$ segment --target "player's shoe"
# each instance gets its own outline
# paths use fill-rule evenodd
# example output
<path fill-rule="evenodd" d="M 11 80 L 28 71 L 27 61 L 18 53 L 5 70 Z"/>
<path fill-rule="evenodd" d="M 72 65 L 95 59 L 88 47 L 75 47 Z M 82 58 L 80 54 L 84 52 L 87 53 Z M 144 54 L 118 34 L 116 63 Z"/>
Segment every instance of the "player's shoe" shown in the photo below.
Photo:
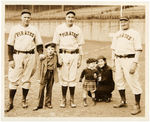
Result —
<path fill-rule="evenodd" d="M 44 107 L 40 107 L 38 106 L 34 108 L 33 107 L 33 111 L 37 111 L 38 109 L 42 109 Z"/>
<path fill-rule="evenodd" d="M 140 106 L 139 105 L 135 105 L 134 104 L 133 109 L 131 112 L 132 115 L 135 115 L 141 112 Z"/>
<path fill-rule="evenodd" d="M 74 99 L 72 99 L 71 98 L 70 103 L 71 108 L 76 108 L 76 104 L 74 103 Z"/>
<path fill-rule="evenodd" d="M 62 99 L 60 104 L 60 108 L 65 108 L 66 106 L 66 99 Z"/>
<path fill-rule="evenodd" d="M 6 107 L 8 108 L 4 111 L 7 112 L 8 112 L 13 109 L 13 104 L 10 104 Z"/>
<path fill-rule="evenodd" d="M 28 108 L 28 104 L 27 104 L 26 100 L 22 100 L 22 108 Z"/>
<path fill-rule="evenodd" d="M 121 103 L 113 105 L 114 109 L 115 108 L 127 107 L 127 103 L 125 101 L 121 101 Z"/>
<path fill-rule="evenodd" d="M 53 108 L 51 104 L 47 104 L 44 106 L 50 109 L 52 109 Z"/>

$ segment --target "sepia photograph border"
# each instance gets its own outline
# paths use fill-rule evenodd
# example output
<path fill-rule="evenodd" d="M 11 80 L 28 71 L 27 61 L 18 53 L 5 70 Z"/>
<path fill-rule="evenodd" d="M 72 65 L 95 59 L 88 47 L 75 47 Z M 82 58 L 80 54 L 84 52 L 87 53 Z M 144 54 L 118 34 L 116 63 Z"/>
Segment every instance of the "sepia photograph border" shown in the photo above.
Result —
<path fill-rule="evenodd" d="M 60 0 L 52 1 L 47 0 L 43 1 L 37 1 L 31 0 L 33 1 L 2 1 L 1 10 L 1 120 L 4 121 L 48 121 L 65 121 L 69 120 L 74 121 L 146 121 L 150 120 L 149 112 L 150 108 L 149 103 L 150 105 L 149 94 L 149 89 L 150 85 L 149 80 L 149 45 L 150 37 L 149 39 L 150 25 L 150 17 L 149 13 L 150 9 L 149 10 L 150 4 L 149 2 L 145 0 L 141 1 L 136 0 L 128 1 L 120 1 L 122 0 L 116 1 L 110 1 L 112 0 L 104 1 L 99 0 L 91 1 L 93 0 L 87 1 L 82 0 L 72 1 L 74 0 L 68 1 L 58 1 Z M 4 88 L 5 76 L 4 78 L 5 73 L 5 71 L 4 73 L 6 67 L 4 67 L 5 59 L 5 53 L 4 55 L 5 47 L 5 5 L 8 5 L 6 4 L 13 5 L 22 5 L 26 4 L 31 5 L 45 5 L 49 4 L 54 5 L 63 5 L 61 4 L 68 5 L 96 5 L 94 4 L 101 5 L 144 5 L 145 7 L 145 117 L 132 117 L 134 118 L 123 117 L 79 117 L 41 117 L 37 119 L 36 117 L 5 117 L 4 114 L 5 98 L 4 94 L 5 90 Z"/>

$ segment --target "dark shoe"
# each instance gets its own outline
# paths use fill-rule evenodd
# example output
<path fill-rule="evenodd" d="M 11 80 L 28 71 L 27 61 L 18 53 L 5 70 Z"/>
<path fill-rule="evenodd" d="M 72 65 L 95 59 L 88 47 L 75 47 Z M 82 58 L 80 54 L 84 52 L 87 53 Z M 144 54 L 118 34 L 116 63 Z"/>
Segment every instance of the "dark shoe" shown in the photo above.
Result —
<path fill-rule="evenodd" d="M 119 104 L 116 104 L 112 107 L 116 108 L 127 107 L 127 103 L 123 101 Z"/>
<path fill-rule="evenodd" d="M 28 108 L 28 104 L 27 104 L 26 100 L 22 100 L 22 107 L 24 108 Z"/>
<path fill-rule="evenodd" d="M 9 104 L 6 110 L 4 111 L 7 112 L 8 112 L 13 109 L 13 104 Z"/>
<path fill-rule="evenodd" d="M 35 111 L 39 110 L 37 109 L 42 109 L 44 107 L 36 107 L 32 110 Z"/>
<path fill-rule="evenodd" d="M 74 99 L 72 99 L 71 98 L 70 103 L 71 108 L 76 108 L 76 104 L 74 103 Z"/>
<path fill-rule="evenodd" d="M 84 107 L 87 107 L 88 106 L 87 101 L 86 97 L 85 99 L 84 97 L 83 102 Z"/>
<path fill-rule="evenodd" d="M 66 99 L 62 99 L 60 105 L 61 108 L 65 108 L 66 106 Z"/>
<path fill-rule="evenodd" d="M 134 104 L 133 109 L 131 112 L 132 115 L 135 115 L 141 112 L 140 106 L 139 105 L 135 105 Z"/>
<path fill-rule="evenodd" d="M 44 106 L 48 108 L 51 109 L 53 108 L 51 104 L 48 104 Z"/>

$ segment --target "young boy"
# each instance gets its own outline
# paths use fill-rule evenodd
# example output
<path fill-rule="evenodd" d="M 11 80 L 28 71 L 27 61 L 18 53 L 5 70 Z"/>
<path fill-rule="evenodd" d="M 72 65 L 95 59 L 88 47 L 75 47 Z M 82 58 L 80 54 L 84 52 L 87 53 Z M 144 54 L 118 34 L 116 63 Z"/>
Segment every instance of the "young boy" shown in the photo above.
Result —
<path fill-rule="evenodd" d="M 80 81 L 78 82 L 82 82 L 82 80 L 85 76 L 85 79 L 83 83 L 83 100 L 84 104 L 83 102 L 84 107 L 88 106 L 87 104 L 87 100 L 86 102 L 88 91 L 89 91 L 91 92 L 93 104 L 94 105 L 96 104 L 95 97 L 96 84 L 96 80 L 98 76 L 98 72 L 96 68 L 96 66 L 97 60 L 93 58 L 89 58 L 89 60 L 88 58 L 86 62 L 87 64 L 87 68 L 85 68 L 82 72 L 80 77 Z"/>
<path fill-rule="evenodd" d="M 57 72 L 57 60 L 56 49 L 56 45 L 53 43 L 47 43 L 46 45 L 45 43 L 45 47 L 46 53 L 42 55 L 44 56 L 40 56 L 40 64 L 41 62 L 40 67 L 41 65 L 40 70 L 40 87 L 39 92 L 38 103 L 37 107 L 34 108 L 33 111 L 38 111 L 36 110 L 41 109 L 43 108 L 44 96 L 44 90 L 46 86 L 46 90 L 45 107 L 46 107 L 50 109 L 52 108 L 52 102 L 51 104 L 52 98 L 52 89 L 54 81 L 56 82 L 58 81 Z"/>

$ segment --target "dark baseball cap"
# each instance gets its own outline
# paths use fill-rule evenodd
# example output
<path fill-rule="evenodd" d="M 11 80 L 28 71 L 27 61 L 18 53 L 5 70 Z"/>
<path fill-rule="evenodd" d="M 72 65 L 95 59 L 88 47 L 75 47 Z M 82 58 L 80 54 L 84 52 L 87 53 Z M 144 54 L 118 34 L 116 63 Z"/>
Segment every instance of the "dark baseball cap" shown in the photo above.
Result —
<path fill-rule="evenodd" d="M 50 46 L 54 48 L 56 47 L 56 44 L 51 42 L 49 42 L 45 44 L 45 48 L 49 47 Z"/>
<path fill-rule="evenodd" d="M 129 21 L 129 18 L 125 16 L 124 17 L 120 17 L 120 21 L 124 21 L 122 20 L 126 21 Z"/>
<path fill-rule="evenodd" d="M 25 13 L 27 13 L 31 15 L 31 13 L 29 9 L 23 9 L 21 13 L 21 15 Z"/>
<path fill-rule="evenodd" d="M 72 14 L 75 16 L 76 15 L 74 11 L 70 10 L 65 14 L 67 15 L 71 13 Z"/>

